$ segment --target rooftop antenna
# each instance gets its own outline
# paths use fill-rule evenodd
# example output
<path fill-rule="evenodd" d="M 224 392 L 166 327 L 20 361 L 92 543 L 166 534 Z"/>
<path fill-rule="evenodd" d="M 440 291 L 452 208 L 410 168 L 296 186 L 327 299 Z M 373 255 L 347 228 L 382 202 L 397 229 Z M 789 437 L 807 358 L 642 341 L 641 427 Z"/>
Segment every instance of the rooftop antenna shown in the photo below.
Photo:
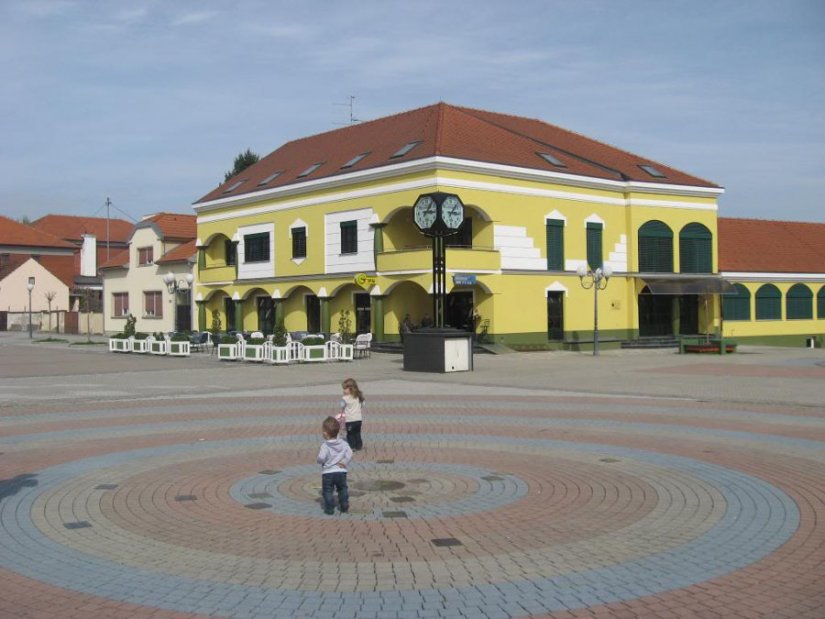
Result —
<path fill-rule="evenodd" d="M 350 94 L 348 103 L 339 103 L 333 104 L 339 106 L 349 106 L 349 123 L 334 123 L 339 125 L 354 124 L 362 122 L 354 116 L 354 101 L 356 97 Z"/>

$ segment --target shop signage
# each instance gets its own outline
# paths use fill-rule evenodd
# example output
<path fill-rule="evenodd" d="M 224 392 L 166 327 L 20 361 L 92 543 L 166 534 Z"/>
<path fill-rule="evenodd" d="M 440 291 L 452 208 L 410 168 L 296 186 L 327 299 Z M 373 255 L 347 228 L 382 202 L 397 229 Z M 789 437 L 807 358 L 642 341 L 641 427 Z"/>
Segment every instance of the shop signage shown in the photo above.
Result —
<path fill-rule="evenodd" d="M 376 276 L 369 276 L 364 273 L 358 273 L 354 278 L 354 282 L 359 286 L 366 289 L 370 288 L 375 285 L 376 281 Z"/>
<path fill-rule="evenodd" d="M 453 275 L 453 285 L 460 286 L 471 286 L 476 284 L 476 274 L 457 274 Z"/>

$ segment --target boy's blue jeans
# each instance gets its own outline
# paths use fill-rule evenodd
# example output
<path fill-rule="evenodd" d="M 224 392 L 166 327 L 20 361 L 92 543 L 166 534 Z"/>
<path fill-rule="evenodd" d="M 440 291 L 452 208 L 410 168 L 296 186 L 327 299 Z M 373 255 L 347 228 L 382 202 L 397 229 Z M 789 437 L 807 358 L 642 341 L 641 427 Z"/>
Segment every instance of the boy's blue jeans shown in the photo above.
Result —
<path fill-rule="evenodd" d="M 349 507 L 349 499 L 346 470 L 341 472 L 327 473 L 322 475 L 322 489 L 324 504 L 324 509 L 327 514 L 334 513 L 334 491 L 337 491 L 339 506 L 341 512 L 347 512 Z"/>

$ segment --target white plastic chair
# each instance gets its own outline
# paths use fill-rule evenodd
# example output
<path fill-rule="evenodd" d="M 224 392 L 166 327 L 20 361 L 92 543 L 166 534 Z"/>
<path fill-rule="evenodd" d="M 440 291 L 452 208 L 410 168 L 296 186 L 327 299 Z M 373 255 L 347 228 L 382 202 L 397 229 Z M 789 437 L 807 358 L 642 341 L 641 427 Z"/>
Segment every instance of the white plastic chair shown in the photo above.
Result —
<path fill-rule="evenodd" d="M 371 356 L 371 347 L 372 333 L 357 334 L 354 344 L 354 352 L 357 357 L 367 357 Z"/>

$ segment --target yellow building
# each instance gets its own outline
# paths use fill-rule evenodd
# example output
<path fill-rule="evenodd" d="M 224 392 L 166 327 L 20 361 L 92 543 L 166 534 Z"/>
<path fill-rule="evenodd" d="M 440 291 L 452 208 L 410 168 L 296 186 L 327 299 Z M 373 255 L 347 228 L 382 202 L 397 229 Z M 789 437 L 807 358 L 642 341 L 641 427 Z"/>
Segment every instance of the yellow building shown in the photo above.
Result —
<path fill-rule="evenodd" d="M 465 207 L 463 225 L 447 242 L 447 277 L 446 324 L 464 328 L 474 307 L 481 316 L 477 327 L 482 336 L 501 343 L 578 348 L 592 345 L 596 306 L 601 341 L 609 344 L 631 339 L 687 333 L 718 333 L 721 328 L 717 251 L 717 199 L 724 190 L 715 184 L 543 121 L 439 104 L 289 142 L 196 202 L 199 257 L 196 296 L 199 328 L 209 328 L 216 311 L 223 329 L 270 332 L 279 319 L 289 331 L 336 332 L 342 311 L 349 311 L 354 332 L 372 332 L 376 341 L 398 341 L 400 324 L 407 312 L 417 324 L 432 314 L 432 248 L 413 222 L 412 207 L 421 194 L 441 191 L 459 195 Z M 584 289 L 577 269 L 613 271 L 604 290 Z"/>

